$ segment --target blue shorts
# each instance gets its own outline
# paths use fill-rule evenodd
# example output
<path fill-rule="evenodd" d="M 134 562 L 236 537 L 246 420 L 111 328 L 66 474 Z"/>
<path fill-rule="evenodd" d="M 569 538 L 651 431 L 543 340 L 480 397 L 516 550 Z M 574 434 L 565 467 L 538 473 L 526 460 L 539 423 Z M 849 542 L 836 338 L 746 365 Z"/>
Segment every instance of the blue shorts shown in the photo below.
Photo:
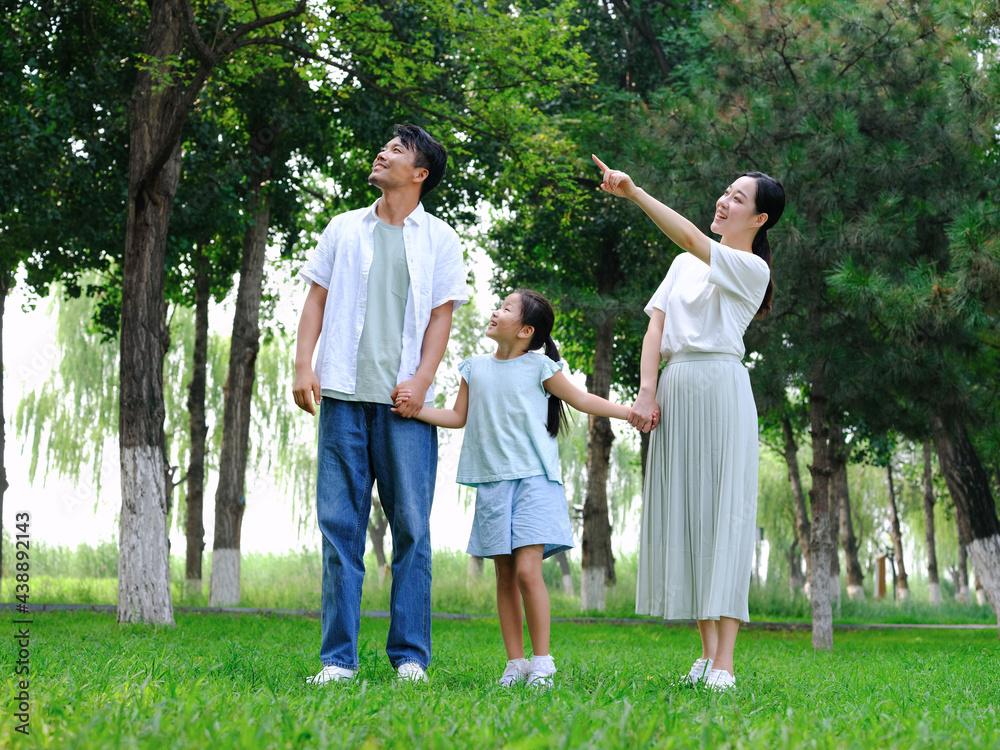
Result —
<path fill-rule="evenodd" d="M 544 545 L 543 557 L 547 558 L 573 547 L 573 538 L 564 489 L 560 483 L 549 480 L 544 474 L 531 477 L 478 484 L 475 514 L 467 552 L 471 555 L 491 558 L 497 555 L 510 555 L 514 549 L 531 545 Z"/>

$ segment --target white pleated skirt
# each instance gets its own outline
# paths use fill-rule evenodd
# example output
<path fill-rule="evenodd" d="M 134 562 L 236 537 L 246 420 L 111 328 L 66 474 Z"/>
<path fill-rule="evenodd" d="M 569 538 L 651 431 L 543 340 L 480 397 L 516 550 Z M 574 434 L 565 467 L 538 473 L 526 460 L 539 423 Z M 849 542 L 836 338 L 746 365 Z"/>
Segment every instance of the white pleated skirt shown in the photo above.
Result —
<path fill-rule="evenodd" d="M 756 519 L 758 472 L 758 440 L 757 415 L 748 373 L 736 355 L 708 353 L 680 353 L 671 358 L 661 373 L 656 398 L 661 411 L 660 425 L 651 433 L 644 486 L 638 574 L 636 613 L 675 619 L 713 620 L 723 616 L 749 622 L 748 599 L 752 568 Z"/>

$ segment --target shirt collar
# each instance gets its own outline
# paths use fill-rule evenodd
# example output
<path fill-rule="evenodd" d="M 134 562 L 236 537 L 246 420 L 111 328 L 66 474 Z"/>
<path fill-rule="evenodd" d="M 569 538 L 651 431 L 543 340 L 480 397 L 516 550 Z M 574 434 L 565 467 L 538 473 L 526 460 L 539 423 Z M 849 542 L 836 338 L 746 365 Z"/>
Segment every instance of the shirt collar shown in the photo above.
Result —
<path fill-rule="evenodd" d="M 404 225 L 411 223 L 420 226 L 427 214 L 421 202 L 420 201 L 416 207 L 404 220 Z M 362 218 L 366 221 L 377 222 L 379 219 L 376 212 L 376 207 L 381 197 L 369 206 Z"/>

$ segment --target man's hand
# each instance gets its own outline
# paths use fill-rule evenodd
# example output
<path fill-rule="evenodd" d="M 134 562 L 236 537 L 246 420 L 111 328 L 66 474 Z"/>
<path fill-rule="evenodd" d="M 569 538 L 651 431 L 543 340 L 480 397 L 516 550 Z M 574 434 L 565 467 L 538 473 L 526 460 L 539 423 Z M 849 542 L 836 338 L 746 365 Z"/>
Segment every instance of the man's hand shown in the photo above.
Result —
<path fill-rule="evenodd" d="M 312 415 L 316 413 L 314 405 L 318 406 L 321 402 L 321 392 L 319 380 L 311 366 L 297 368 L 292 388 L 294 401 L 297 406 Z"/>
<path fill-rule="evenodd" d="M 654 429 L 658 425 L 660 416 L 659 408 L 654 398 L 640 395 L 636 400 L 632 408 L 629 413 L 628 422 L 637 429 L 642 432 L 647 433 Z"/>
<path fill-rule="evenodd" d="M 409 418 L 415 417 L 420 411 L 424 403 L 429 385 L 414 378 L 397 385 L 390 396 L 395 406 L 390 410 L 402 417 Z"/>
<path fill-rule="evenodd" d="M 599 159 L 596 155 L 592 155 L 592 158 L 596 164 L 603 172 L 603 181 L 599 189 L 619 197 L 634 199 L 637 188 L 629 175 L 620 171 L 612 170 Z"/>
<path fill-rule="evenodd" d="M 396 388 L 393 393 L 394 406 L 389 411 L 405 416 L 401 411 L 402 407 L 407 406 L 411 400 L 412 391 L 399 388 Z M 422 408 L 422 402 L 413 417 L 418 414 Z"/>

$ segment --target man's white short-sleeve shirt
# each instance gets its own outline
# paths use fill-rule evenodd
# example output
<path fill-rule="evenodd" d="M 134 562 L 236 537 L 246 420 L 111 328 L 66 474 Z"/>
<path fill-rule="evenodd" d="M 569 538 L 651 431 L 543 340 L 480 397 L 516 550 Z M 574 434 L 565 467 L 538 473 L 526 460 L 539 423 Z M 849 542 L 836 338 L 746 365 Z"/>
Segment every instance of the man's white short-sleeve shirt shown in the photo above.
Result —
<path fill-rule="evenodd" d="M 339 214 L 330 221 L 300 274 L 307 281 L 318 284 L 328 290 L 315 369 L 321 388 L 354 394 L 357 381 L 357 354 L 364 323 L 369 291 L 368 276 L 374 254 L 374 230 L 377 223 L 376 202 L 368 207 Z M 460 240 L 456 232 L 443 221 L 429 214 L 419 205 L 404 221 L 403 238 L 410 281 L 405 308 L 401 358 L 397 384 L 413 377 L 419 365 L 423 340 L 432 310 L 450 300 L 456 309 L 468 301 L 466 277 Z M 425 399 L 432 400 L 434 393 L 433 382 Z"/>

